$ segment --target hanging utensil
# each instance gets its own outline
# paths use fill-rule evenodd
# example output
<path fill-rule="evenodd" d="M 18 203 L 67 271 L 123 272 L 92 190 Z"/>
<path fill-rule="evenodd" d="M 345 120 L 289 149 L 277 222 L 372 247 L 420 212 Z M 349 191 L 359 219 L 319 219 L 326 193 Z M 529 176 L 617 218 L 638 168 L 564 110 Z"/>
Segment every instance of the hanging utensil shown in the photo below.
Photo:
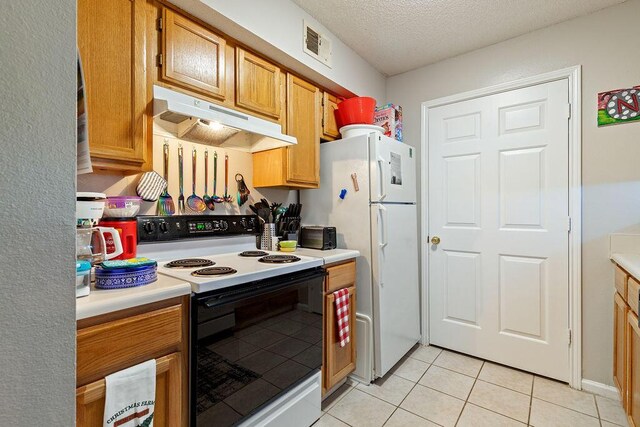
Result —
<path fill-rule="evenodd" d="M 164 179 L 167 183 L 166 187 L 158 199 L 158 211 L 160 215 L 173 215 L 175 212 L 175 208 L 174 203 L 172 198 L 168 192 L 168 178 L 169 156 L 169 144 L 165 141 L 163 148 Z"/>
<path fill-rule="evenodd" d="M 229 170 L 228 163 L 228 155 L 225 155 L 225 182 L 224 201 L 227 203 L 232 203 L 233 199 L 228 193 L 228 174 Z"/>
<path fill-rule="evenodd" d="M 179 214 L 182 215 L 185 213 L 185 201 L 183 187 L 183 149 L 181 144 L 178 149 L 179 169 L 179 193 L 178 204 Z"/>
<path fill-rule="evenodd" d="M 216 151 L 214 151 L 214 168 L 213 189 L 213 193 L 212 200 L 216 203 L 220 203 L 225 202 L 223 198 L 217 195 L 217 162 L 218 156 Z"/>
<path fill-rule="evenodd" d="M 200 213 L 206 210 L 206 206 L 204 202 L 200 197 L 196 195 L 195 191 L 196 183 L 197 154 L 195 147 L 192 151 L 192 195 L 188 197 L 187 201 L 187 205 L 189 209 L 196 213 Z"/>
<path fill-rule="evenodd" d="M 208 167 L 209 162 L 208 159 L 208 150 L 205 150 L 205 157 L 204 155 L 205 163 L 205 191 L 203 197 L 204 202 L 208 209 L 212 211 L 215 210 L 215 204 L 213 198 L 211 198 L 208 194 L 208 178 L 209 180 Z M 215 188 L 214 191 L 215 193 Z"/>
<path fill-rule="evenodd" d="M 242 206 L 248 199 L 250 192 L 245 182 L 242 174 L 238 173 L 234 176 L 237 183 L 238 188 L 237 197 L 237 202 L 239 206 Z"/>

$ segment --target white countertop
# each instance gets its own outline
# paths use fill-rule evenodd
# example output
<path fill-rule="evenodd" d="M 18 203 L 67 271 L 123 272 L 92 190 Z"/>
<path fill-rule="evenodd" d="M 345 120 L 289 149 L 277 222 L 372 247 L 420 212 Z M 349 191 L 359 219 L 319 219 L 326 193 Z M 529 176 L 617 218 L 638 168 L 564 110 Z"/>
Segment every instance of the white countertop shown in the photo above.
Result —
<path fill-rule="evenodd" d="M 158 274 L 158 278 L 156 282 L 147 285 L 131 288 L 107 290 L 101 289 L 97 289 L 92 285 L 89 296 L 77 298 L 76 303 L 76 320 L 87 318 L 120 310 L 134 307 L 176 297 L 187 295 L 191 294 L 191 286 L 187 282 Z"/>
<path fill-rule="evenodd" d="M 342 249 L 324 250 L 320 250 L 304 248 L 298 248 L 293 254 L 297 254 L 305 256 L 314 257 L 323 259 L 325 265 L 348 260 L 351 259 L 356 258 L 360 256 L 360 252 L 356 250 Z"/>
<path fill-rule="evenodd" d="M 630 274 L 636 278 L 640 278 L 640 254 L 628 253 L 613 253 L 610 259 L 619 265 Z"/>

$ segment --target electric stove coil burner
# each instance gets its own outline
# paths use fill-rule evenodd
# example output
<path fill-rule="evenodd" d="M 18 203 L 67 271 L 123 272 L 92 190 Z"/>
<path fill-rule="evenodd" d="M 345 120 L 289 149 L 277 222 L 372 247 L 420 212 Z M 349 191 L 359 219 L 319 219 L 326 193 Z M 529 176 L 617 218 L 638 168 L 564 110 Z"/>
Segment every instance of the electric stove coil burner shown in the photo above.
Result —
<path fill-rule="evenodd" d="M 292 255 L 270 255 L 262 257 L 257 261 L 267 263 L 274 263 L 278 264 L 285 263 L 291 263 L 295 262 L 300 261 L 300 258 Z"/>
<path fill-rule="evenodd" d="M 191 275 L 197 277 L 203 277 L 212 276 L 235 274 L 238 271 L 234 269 L 229 267 L 207 267 L 209 268 L 204 268 L 191 272 Z"/>
<path fill-rule="evenodd" d="M 208 267 L 216 264 L 212 261 L 207 259 L 195 258 L 189 258 L 185 259 L 181 259 L 172 261 L 166 264 L 165 267 L 170 268 L 185 268 L 183 269 L 195 268 Z"/>
<path fill-rule="evenodd" d="M 257 251 L 245 251 L 240 253 L 239 256 L 246 257 L 260 257 L 268 255 L 268 253 L 263 251 L 259 251 L 255 250 Z"/>

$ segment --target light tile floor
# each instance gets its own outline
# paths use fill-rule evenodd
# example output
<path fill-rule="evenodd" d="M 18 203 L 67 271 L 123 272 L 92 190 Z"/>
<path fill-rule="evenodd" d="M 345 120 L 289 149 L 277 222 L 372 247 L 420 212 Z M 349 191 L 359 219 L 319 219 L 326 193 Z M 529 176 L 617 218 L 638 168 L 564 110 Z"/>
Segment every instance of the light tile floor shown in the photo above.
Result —
<path fill-rule="evenodd" d="M 572 389 L 565 384 L 506 367 L 431 346 L 417 346 L 386 376 L 369 385 L 360 384 L 350 380 L 323 402 L 323 415 L 313 427 L 375 427 L 380 426 L 391 427 L 450 426 L 473 427 L 531 426 L 544 427 L 601 427 L 628 426 L 624 412 L 619 402 Z"/>

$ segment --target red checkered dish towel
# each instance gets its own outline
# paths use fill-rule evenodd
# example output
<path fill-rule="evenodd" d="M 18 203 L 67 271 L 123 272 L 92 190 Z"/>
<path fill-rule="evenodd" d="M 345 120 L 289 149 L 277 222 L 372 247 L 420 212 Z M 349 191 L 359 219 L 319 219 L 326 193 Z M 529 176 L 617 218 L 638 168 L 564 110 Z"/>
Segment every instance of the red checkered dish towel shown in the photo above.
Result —
<path fill-rule="evenodd" d="M 333 293 L 335 300 L 337 325 L 338 329 L 338 335 L 340 342 L 340 346 L 343 347 L 350 342 L 349 317 L 349 291 L 347 287 L 334 292 Z"/>

